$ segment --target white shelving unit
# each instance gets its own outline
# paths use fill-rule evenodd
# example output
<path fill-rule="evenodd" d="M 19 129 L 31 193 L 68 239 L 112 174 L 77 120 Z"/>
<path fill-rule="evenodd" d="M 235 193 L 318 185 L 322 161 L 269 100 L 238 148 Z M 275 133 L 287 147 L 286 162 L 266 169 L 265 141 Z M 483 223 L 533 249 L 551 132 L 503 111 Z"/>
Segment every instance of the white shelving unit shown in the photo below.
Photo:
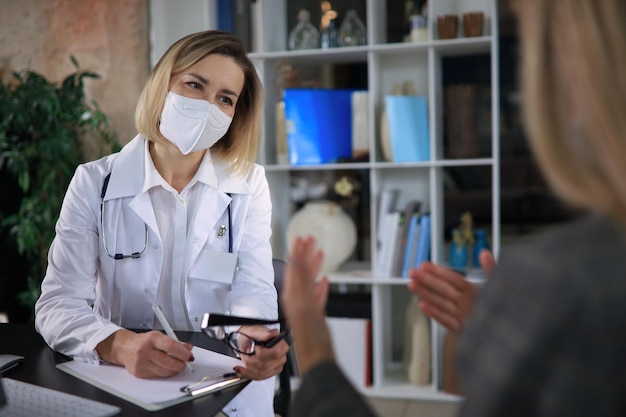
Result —
<path fill-rule="evenodd" d="M 387 43 L 386 10 L 386 0 L 366 0 L 366 16 L 360 16 L 366 25 L 368 44 L 362 46 L 287 52 L 287 0 L 256 0 L 256 32 L 253 41 L 259 49 L 250 55 L 265 87 L 265 111 L 261 154 L 258 162 L 265 166 L 272 194 L 273 210 L 273 256 L 286 259 L 286 232 L 292 209 L 289 193 L 291 175 L 300 171 L 366 170 L 369 174 L 370 216 L 370 259 L 329 276 L 332 283 L 343 285 L 355 284 L 369 288 L 371 294 L 373 385 L 363 390 L 365 394 L 379 397 L 441 401 L 459 401 L 459 397 L 441 392 L 441 356 L 443 330 L 437 325 L 431 326 L 432 382 L 426 386 L 415 386 L 408 383 L 394 346 L 404 338 L 401 332 L 404 315 L 398 313 L 397 305 L 406 305 L 409 298 L 406 279 L 375 275 L 375 249 L 378 202 L 381 191 L 388 187 L 401 189 L 398 205 L 401 209 L 409 199 L 421 199 L 423 209 L 430 211 L 432 220 L 431 259 L 437 263 L 446 263 L 446 237 L 444 233 L 444 170 L 454 167 L 479 167 L 491 170 L 491 220 L 489 240 L 496 257 L 500 247 L 499 113 L 498 16 L 495 0 L 441 0 L 428 2 L 429 40 L 417 43 Z M 307 166 L 281 165 L 277 163 L 276 142 L 275 104 L 279 101 L 281 92 L 276 83 L 278 76 L 277 65 L 284 61 L 303 68 L 358 63 L 366 65 L 369 96 L 369 162 Z M 443 87 L 442 60 L 447 57 L 486 54 L 490 56 L 491 152 L 489 156 L 473 159 L 448 159 L 444 157 Z M 381 150 L 379 133 L 379 118 L 385 95 L 391 93 L 393 84 L 411 80 L 419 93 L 428 97 L 431 160 L 425 162 L 405 163 L 385 162 Z M 156 22 L 173 13 L 176 19 L 162 23 L 168 28 L 152 28 L 152 50 L 161 51 L 183 34 L 214 27 L 215 0 L 194 0 L 199 7 L 180 9 L 176 2 L 151 0 L 150 12 Z M 485 35 L 480 37 L 438 40 L 436 34 L 436 17 L 441 14 L 455 14 L 459 16 L 468 11 L 483 11 L 485 15 Z"/>
<path fill-rule="evenodd" d="M 443 331 L 436 325 L 432 326 L 432 384 L 425 386 L 415 386 L 408 383 L 401 362 L 393 357 L 393 341 L 403 337 L 392 329 L 391 324 L 405 317 L 395 317 L 391 306 L 398 301 L 402 303 L 408 300 L 407 280 L 395 277 L 383 277 L 374 275 L 377 208 L 380 191 L 388 187 L 401 189 L 397 207 L 402 207 L 409 199 L 418 198 L 431 214 L 432 222 L 431 259 L 438 263 L 446 263 L 443 216 L 444 208 L 443 187 L 445 167 L 490 166 L 492 181 L 492 219 L 490 238 L 492 248 L 497 255 L 500 245 L 499 187 L 498 63 L 497 14 L 495 0 L 441 0 L 429 3 L 429 40 L 417 43 L 386 43 L 386 0 L 367 0 L 367 16 L 363 18 L 368 30 L 368 44 L 363 46 L 312 50 L 287 51 L 286 44 L 289 28 L 285 27 L 286 1 L 257 0 L 259 15 L 258 27 L 265 28 L 259 35 L 259 51 L 250 54 L 265 86 L 266 94 L 263 145 L 259 161 L 266 169 L 273 200 L 273 245 L 275 257 L 287 257 L 285 236 L 292 209 L 289 193 L 291 175 L 298 171 L 369 170 L 371 220 L 371 262 L 355 271 L 343 270 L 328 276 L 333 284 L 357 284 L 370 287 L 372 300 L 373 385 L 363 390 L 365 394 L 380 397 L 421 399 L 439 401 L 456 401 L 460 398 L 441 391 L 441 357 Z M 369 162 L 304 166 L 281 165 L 277 163 L 275 135 L 275 105 L 280 99 L 280 90 L 276 87 L 277 65 L 286 61 L 297 67 L 362 63 L 367 65 L 369 104 Z M 442 58 L 473 54 L 489 54 L 491 62 L 491 156 L 474 159 L 445 159 L 443 153 L 443 103 Z M 411 80 L 420 95 L 428 96 L 431 156 L 429 162 L 391 163 L 384 160 L 379 143 L 379 117 L 386 94 L 390 94 L 394 83 Z M 436 15 L 447 13 L 461 15 L 465 12 L 478 10 L 485 13 L 486 36 L 443 40 L 436 39 Z"/>

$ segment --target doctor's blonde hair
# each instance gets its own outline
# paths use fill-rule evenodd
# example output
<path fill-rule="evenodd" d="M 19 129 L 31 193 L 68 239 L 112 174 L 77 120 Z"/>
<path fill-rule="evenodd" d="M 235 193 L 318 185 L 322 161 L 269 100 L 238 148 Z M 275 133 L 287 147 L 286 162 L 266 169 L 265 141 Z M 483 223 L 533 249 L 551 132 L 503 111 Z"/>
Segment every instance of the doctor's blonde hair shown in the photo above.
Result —
<path fill-rule="evenodd" d="M 211 149 L 212 154 L 230 162 L 230 167 L 233 172 L 244 174 L 250 171 L 257 157 L 260 145 L 260 132 L 262 108 L 262 87 L 254 66 L 248 58 L 242 43 L 238 37 L 228 32 L 209 30 L 188 35 L 174 43 L 164 54 L 152 70 L 139 99 L 135 115 L 135 122 L 139 133 L 149 140 L 162 142 L 167 141 L 159 131 L 160 117 L 168 91 L 170 79 L 211 54 L 220 54 L 233 58 L 244 72 L 244 84 L 236 105 L 235 113 L 229 131 Z"/>
<path fill-rule="evenodd" d="M 626 2 L 622 0 L 520 0 L 512 3 L 519 19 L 522 51 L 522 77 L 525 118 L 532 147 L 546 178 L 560 197 L 576 206 L 612 217 L 626 226 L 626 118 L 623 113 L 626 108 Z"/>

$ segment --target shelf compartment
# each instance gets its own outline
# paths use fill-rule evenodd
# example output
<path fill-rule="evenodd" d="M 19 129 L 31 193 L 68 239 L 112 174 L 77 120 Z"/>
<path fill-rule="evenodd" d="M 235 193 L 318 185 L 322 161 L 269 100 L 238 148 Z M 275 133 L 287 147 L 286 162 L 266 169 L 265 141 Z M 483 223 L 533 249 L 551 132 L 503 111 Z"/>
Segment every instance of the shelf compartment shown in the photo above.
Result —
<path fill-rule="evenodd" d="M 279 61 L 288 60 L 296 64 L 309 65 L 313 64 L 316 65 L 321 62 L 330 63 L 345 63 L 366 62 L 369 47 L 365 45 L 363 46 L 340 47 L 327 49 L 314 49 L 290 51 L 266 52 L 252 53 L 248 54 L 249 58 L 254 61 Z"/>
<path fill-rule="evenodd" d="M 289 219 L 296 206 L 289 195 L 291 180 L 299 176 L 318 175 L 328 177 L 342 171 L 363 171 L 368 178 L 368 209 L 366 234 L 359 233 L 359 240 L 364 241 L 370 250 L 354 257 L 338 270 L 327 274 L 334 290 L 350 295 L 354 292 L 367 293 L 371 300 L 373 373 L 373 386 L 360 389 L 366 395 L 375 397 L 450 402 L 462 401 L 461 397 L 441 391 L 442 371 L 442 329 L 431 321 L 431 382 L 425 386 L 415 386 L 409 383 L 403 368 L 401 354 L 406 307 L 411 294 L 406 287 L 409 282 L 407 278 L 376 276 L 376 250 L 378 207 L 380 192 L 386 188 L 398 188 L 401 193 L 395 208 L 402 210 L 409 199 L 422 200 L 422 211 L 432 213 L 431 260 L 445 266 L 447 259 L 447 244 L 451 213 L 455 207 L 451 203 L 450 189 L 446 187 L 448 171 L 485 171 L 490 180 L 479 191 L 489 196 L 486 224 L 479 223 L 489 229 L 491 243 L 496 253 L 499 247 L 499 202 L 498 89 L 498 48 L 496 3 L 492 0 L 440 0 L 428 3 L 429 39 L 421 42 L 388 42 L 388 7 L 398 7 L 392 0 L 366 0 L 367 16 L 359 15 L 368 27 L 368 45 L 298 51 L 287 51 L 272 47 L 250 55 L 258 69 L 266 90 L 264 126 L 264 153 L 259 160 L 265 167 L 270 185 L 274 207 L 273 226 L 273 249 L 275 254 L 286 255 L 285 235 Z M 311 70 L 343 67 L 352 78 L 365 75 L 365 85 L 358 86 L 369 91 L 369 160 L 300 166 L 279 164 L 275 154 L 275 103 L 280 97 L 280 89 L 276 82 L 279 65 L 285 62 Z M 490 130 L 481 150 L 470 157 L 454 154 L 455 158 L 448 157 L 444 113 L 444 87 L 459 80 L 449 74 L 458 63 L 471 61 L 477 56 L 482 62 L 478 77 L 460 81 L 479 83 L 489 89 L 487 110 Z M 407 80 L 413 83 L 418 94 L 427 97 L 429 120 L 430 159 L 426 161 L 399 163 L 385 161 L 380 143 L 380 119 L 385 95 L 393 93 L 393 85 Z M 436 40 L 436 16 L 445 13 L 460 15 L 477 9 L 485 13 L 485 36 Z M 278 36 L 286 30 L 279 28 L 275 34 L 270 25 L 262 28 L 268 36 Z M 467 65 L 457 73 L 464 75 Z M 287 1 L 281 0 L 282 7 L 286 7 Z M 460 195 L 462 207 L 465 195 Z M 339 84 L 337 88 L 352 87 Z"/>

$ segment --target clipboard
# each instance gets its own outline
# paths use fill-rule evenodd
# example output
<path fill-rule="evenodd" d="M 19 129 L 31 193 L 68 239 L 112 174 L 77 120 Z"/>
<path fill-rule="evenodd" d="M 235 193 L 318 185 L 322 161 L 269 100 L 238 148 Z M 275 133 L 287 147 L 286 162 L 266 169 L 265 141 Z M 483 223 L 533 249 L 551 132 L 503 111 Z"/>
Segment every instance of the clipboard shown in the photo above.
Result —
<path fill-rule="evenodd" d="M 235 366 L 243 366 L 242 360 L 195 346 L 191 349 L 195 359 L 192 372 L 187 369 L 179 374 L 169 378 L 142 379 L 133 376 L 122 366 L 105 363 L 95 365 L 73 360 L 55 365 L 57 368 L 99 388 L 149 411 L 156 411 L 203 396 L 210 395 L 233 386 L 249 382 L 249 380 L 232 375 L 232 371 Z"/>

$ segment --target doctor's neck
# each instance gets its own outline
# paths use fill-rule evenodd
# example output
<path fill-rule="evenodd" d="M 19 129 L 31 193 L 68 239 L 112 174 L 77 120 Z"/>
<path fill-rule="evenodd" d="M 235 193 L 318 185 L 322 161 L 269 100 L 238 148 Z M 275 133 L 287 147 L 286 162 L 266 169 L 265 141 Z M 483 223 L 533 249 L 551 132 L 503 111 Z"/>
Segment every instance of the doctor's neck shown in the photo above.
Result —
<path fill-rule="evenodd" d="M 204 155 L 205 150 L 190 153 L 184 156 L 177 147 L 169 143 L 166 144 L 149 141 L 149 151 L 156 168 L 165 181 L 180 193 L 191 180 L 197 171 Z"/>

